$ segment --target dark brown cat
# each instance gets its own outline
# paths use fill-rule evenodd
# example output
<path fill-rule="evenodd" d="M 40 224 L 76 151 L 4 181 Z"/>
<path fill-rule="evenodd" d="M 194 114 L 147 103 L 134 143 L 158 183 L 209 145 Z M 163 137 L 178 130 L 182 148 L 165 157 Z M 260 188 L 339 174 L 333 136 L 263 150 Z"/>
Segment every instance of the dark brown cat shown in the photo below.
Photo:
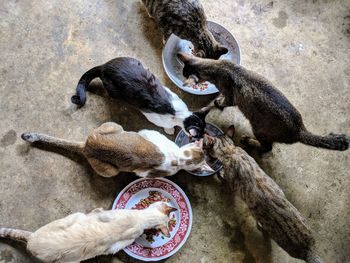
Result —
<path fill-rule="evenodd" d="M 222 55 L 228 52 L 228 49 L 217 42 L 209 30 L 207 24 L 207 19 L 202 4 L 197 0 L 142 0 L 150 16 L 154 18 L 159 26 L 163 34 L 163 41 L 165 42 L 172 33 L 183 39 L 191 41 L 196 51 L 197 56 L 212 58 L 217 59 Z"/>
<path fill-rule="evenodd" d="M 223 96 L 215 101 L 215 105 L 220 108 L 237 105 L 244 115 L 250 121 L 256 140 L 245 137 L 244 142 L 250 145 L 259 147 L 262 152 L 271 151 L 273 142 L 278 142 L 290 144 L 299 142 L 313 146 L 335 150 L 343 151 L 348 149 L 349 145 L 349 138 L 343 134 L 335 134 L 331 133 L 325 136 L 320 136 L 310 133 L 305 127 L 300 113 L 288 100 L 284 95 L 267 80 L 261 76 L 239 65 L 227 60 L 215 60 L 198 58 L 188 54 L 183 53 L 179 53 L 178 56 L 185 64 L 183 71 L 184 76 L 191 81 L 199 82 L 207 80 L 214 84 L 219 89 Z"/>
<path fill-rule="evenodd" d="M 274 241 L 293 257 L 304 260 L 309 263 L 322 263 L 321 259 L 316 254 L 314 249 L 315 241 L 310 230 L 301 214 L 286 198 L 283 192 L 280 188 L 259 166 L 254 159 L 247 154 L 243 149 L 234 145 L 233 140 L 234 129 L 232 125 L 228 130 L 226 134 L 218 137 L 212 137 L 205 135 L 203 142 L 203 147 L 212 157 L 217 158 L 221 161 L 223 165 L 222 176 L 230 185 L 236 194 L 246 203 L 255 219 L 261 226 L 264 231 L 269 234 Z"/>

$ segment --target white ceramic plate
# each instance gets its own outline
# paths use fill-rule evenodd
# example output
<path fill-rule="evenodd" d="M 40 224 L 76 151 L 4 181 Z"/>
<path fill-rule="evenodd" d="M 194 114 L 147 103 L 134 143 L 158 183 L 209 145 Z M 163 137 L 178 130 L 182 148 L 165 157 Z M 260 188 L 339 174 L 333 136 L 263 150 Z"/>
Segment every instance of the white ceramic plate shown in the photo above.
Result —
<path fill-rule="evenodd" d="M 216 93 L 218 92 L 218 89 L 212 84 L 208 82 L 203 83 L 208 84 L 206 89 L 202 91 L 187 86 L 183 86 L 183 82 L 185 79 L 182 73 L 183 68 L 183 64 L 177 57 L 177 53 L 181 51 L 181 52 L 192 53 L 193 46 L 191 42 L 180 38 L 173 34 L 168 38 L 168 39 L 163 49 L 162 56 L 162 60 L 164 68 L 168 76 L 176 86 L 183 90 L 192 94 L 201 95 L 206 95 Z M 225 59 L 230 60 L 238 64 L 240 63 L 240 48 L 238 42 L 230 32 L 222 26 L 216 23 L 208 21 L 208 27 L 217 41 L 228 48 L 229 52 L 221 56 L 220 59 Z"/>
<path fill-rule="evenodd" d="M 176 253 L 185 243 L 191 231 L 192 225 L 192 211 L 190 203 L 187 197 L 180 187 L 169 180 L 162 178 L 149 179 L 143 178 L 134 181 L 124 188 L 119 194 L 115 200 L 112 209 L 144 209 L 147 205 L 141 200 L 146 200 L 150 202 L 165 201 L 179 210 L 171 213 L 169 222 L 170 238 L 165 237 L 160 231 L 152 230 L 148 230 L 132 244 L 123 250 L 129 255 L 134 258 L 145 261 L 158 261 L 169 257 Z"/>

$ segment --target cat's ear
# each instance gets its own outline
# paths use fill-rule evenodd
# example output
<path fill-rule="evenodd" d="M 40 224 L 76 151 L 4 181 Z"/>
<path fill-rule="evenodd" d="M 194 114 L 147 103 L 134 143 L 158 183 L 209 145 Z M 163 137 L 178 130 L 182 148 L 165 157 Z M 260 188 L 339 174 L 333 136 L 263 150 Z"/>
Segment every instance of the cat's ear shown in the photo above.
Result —
<path fill-rule="evenodd" d="M 162 203 L 161 207 L 160 211 L 161 209 L 161 212 L 168 216 L 169 216 L 171 212 L 177 211 L 177 208 L 172 207 L 167 205 L 168 204 Z"/>
<path fill-rule="evenodd" d="M 193 58 L 193 55 L 183 52 L 179 52 L 178 51 L 177 56 L 182 62 L 186 64 L 187 63 Z"/>
<path fill-rule="evenodd" d="M 231 125 L 226 131 L 226 135 L 232 139 L 233 139 L 235 133 L 235 129 L 234 125 Z"/>
<path fill-rule="evenodd" d="M 165 215 L 166 214 L 168 216 L 170 216 L 170 213 L 173 212 L 177 211 L 177 208 L 166 205 L 165 206 L 163 211 Z"/>
<path fill-rule="evenodd" d="M 203 143 L 203 149 L 208 149 L 212 147 L 214 143 L 215 139 L 215 138 L 207 134 L 204 134 L 204 137 L 202 141 Z"/>
<path fill-rule="evenodd" d="M 202 149 L 203 147 L 203 139 L 195 141 L 195 145 L 200 148 Z"/>
<path fill-rule="evenodd" d="M 223 45 L 219 45 L 216 50 L 216 54 L 218 58 L 222 55 L 226 54 L 229 50 L 224 46 Z"/>
<path fill-rule="evenodd" d="M 163 225 L 159 225 L 155 227 L 157 228 L 156 229 L 160 230 L 164 236 L 168 237 L 169 239 L 170 237 L 170 232 L 167 226 Z"/>
<path fill-rule="evenodd" d="M 195 112 L 196 115 L 204 121 L 205 119 L 205 118 L 210 111 L 213 107 L 211 106 L 206 106 L 208 107 L 204 107 L 200 109 L 201 110 Z"/>
<path fill-rule="evenodd" d="M 200 171 L 202 172 L 206 172 L 210 173 L 215 172 L 209 165 L 207 162 L 203 162 L 205 163 L 200 167 Z"/>

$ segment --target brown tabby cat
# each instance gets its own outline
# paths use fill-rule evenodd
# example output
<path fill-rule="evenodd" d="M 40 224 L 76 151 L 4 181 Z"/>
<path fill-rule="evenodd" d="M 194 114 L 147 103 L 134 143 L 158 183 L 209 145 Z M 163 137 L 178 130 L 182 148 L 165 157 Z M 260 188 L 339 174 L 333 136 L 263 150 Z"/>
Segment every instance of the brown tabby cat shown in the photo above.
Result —
<path fill-rule="evenodd" d="M 184 63 L 183 75 L 188 79 L 187 83 L 191 81 L 199 82 L 205 80 L 207 80 L 216 85 L 223 97 L 215 102 L 217 107 L 222 108 L 229 106 L 237 105 L 244 115 L 250 121 L 256 140 L 245 137 L 244 142 L 249 145 L 256 146 L 263 152 L 271 151 L 273 142 L 278 142 L 290 144 L 298 142 L 318 147 L 342 151 L 347 150 L 349 146 L 349 138 L 343 134 L 335 134 L 331 133 L 326 136 L 320 136 L 310 133 L 305 127 L 300 113 L 288 100 L 284 95 L 267 80 L 261 76 L 239 65 L 227 60 L 215 60 L 199 58 L 193 56 L 185 53 L 179 53 L 178 56 Z"/>
<path fill-rule="evenodd" d="M 259 166 L 254 159 L 247 154 L 243 149 L 234 145 L 233 140 L 234 128 L 232 125 L 228 130 L 226 134 L 218 137 L 212 137 L 205 135 L 203 142 L 203 147 L 212 157 L 217 158 L 221 161 L 223 165 L 222 176 L 230 185 L 233 189 L 247 205 L 257 222 L 261 225 L 263 230 L 268 233 L 273 240 L 293 257 L 304 260 L 309 263 L 319 263 L 323 261 L 316 255 L 314 247 L 315 241 L 308 226 L 300 213 L 286 198 L 283 192 L 280 188 Z"/>
<path fill-rule="evenodd" d="M 209 30 L 207 24 L 207 19 L 202 6 L 198 0 L 142 0 L 150 16 L 153 17 L 159 26 L 163 34 L 163 41 L 165 42 L 172 33 L 183 39 L 191 41 L 196 51 L 197 56 L 217 59 L 222 55 L 228 52 L 228 49 L 217 42 Z"/>
<path fill-rule="evenodd" d="M 106 177 L 116 176 L 121 172 L 132 172 L 141 177 L 160 177 L 173 175 L 182 169 L 189 171 L 200 169 L 204 171 L 212 172 L 213 170 L 206 162 L 203 150 L 194 143 L 188 144 L 180 148 L 172 141 L 157 131 L 147 130 L 142 130 L 138 132 L 128 132 L 123 130 L 122 126 L 112 122 L 107 122 L 92 131 L 89 135 L 85 142 L 75 142 L 53 137 L 45 134 L 28 132 L 22 134 L 22 139 L 32 143 L 39 143 L 50 146 L 81 154 L 86 158 L 93 169 L 100 175 Z"/>

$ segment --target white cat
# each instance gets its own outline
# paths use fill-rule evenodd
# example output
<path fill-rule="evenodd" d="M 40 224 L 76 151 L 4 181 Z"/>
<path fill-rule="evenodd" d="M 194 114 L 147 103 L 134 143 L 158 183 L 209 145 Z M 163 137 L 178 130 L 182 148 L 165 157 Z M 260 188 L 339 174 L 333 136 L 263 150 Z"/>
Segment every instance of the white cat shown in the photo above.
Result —
<path fill-rule="evenodd" d="M 168 227 L 169 216 L 171 212 L 176 211 L 176 208 L 171 207 L 163 202 L 157 202 L 142 210 L 130 210 L 126 209 L 112 210 L 95 209 L 90 213 L 86 214 L 82 213 L 75 213 L 61 219 L 52 222 L 44 226 L 33 232 L 7 228 L 0 228 L 0 237 L 20 241 L 27 242 L 27 250 L 33 255 L 44 262 L 77 263 L 81 261 L 101 255 L 114 254 L 120 250 L 131 244 L 143 233 L 145 229 L 155 228 L 160 230 L 165 236 L 170 237 L 170 233 Z"/>

